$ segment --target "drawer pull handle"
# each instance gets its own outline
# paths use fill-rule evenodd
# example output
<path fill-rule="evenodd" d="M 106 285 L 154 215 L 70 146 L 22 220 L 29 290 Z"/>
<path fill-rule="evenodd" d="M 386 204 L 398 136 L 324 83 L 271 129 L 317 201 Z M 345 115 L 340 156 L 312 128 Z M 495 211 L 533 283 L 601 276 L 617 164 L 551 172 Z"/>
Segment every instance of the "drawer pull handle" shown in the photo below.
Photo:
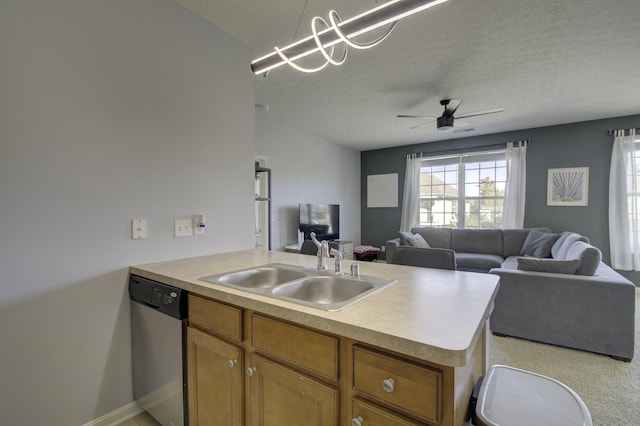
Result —
<path fill-rule="evenodd" d="M 360 416 L 352 418 L 351 425 L 354 426 L 362 426 L 364 425 L 363 421 L 364 422 L 363 418 Z"/>
<path fill-rule="evenodd" d="M 256 367 L 251 367 L 247 368 L 247 375 L 249 376 L 253 376 L 253 374 L 257 371 Z"/>
<path fill-rule="evenodd" d="M 382 387 L 385 392 L 392 393 L 394 390 L 395 383 L 393 379 L 389 378 L 382 381 Z"/>
<path fill-rule="evenodd" d="M 234 368 L 237 364 L 237 360 L 229 360 L 228 363 L 228 367 L 230 368 Z"/>

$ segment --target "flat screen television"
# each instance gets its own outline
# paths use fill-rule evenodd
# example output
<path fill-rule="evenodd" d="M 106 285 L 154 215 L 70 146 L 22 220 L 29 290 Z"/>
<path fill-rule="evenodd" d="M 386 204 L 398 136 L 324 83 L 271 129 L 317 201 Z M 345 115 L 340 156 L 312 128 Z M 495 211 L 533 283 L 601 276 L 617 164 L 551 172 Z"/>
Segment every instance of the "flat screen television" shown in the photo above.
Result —
<path fill-rule="evenodd" d="M 339 239 L 340 225 L 339 205 L 335 204 L 299 204 L 299 229 L 304 235 L 305 240 L 311 239 L 309 234 L 315 231 L 316 237 L 319 241 L 326 240 L 332 240 Z"/>

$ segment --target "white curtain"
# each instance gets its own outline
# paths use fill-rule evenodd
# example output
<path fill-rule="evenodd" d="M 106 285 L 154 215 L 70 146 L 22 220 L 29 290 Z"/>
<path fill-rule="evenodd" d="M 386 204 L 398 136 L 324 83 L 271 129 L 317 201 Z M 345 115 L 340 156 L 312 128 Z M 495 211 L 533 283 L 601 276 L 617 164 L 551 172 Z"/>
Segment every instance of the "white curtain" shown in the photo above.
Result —
<path fill-rule="evenodd" d="M 523 228 L 525 208 L 526 180 L 526 153 L 527 141 L 520 141 L 516 147 L 512 141 L 507 144 L 506 158 L 507 168 L 507 180 L 504 199 L 503 210 L 503 228 L 507 229 L 514 228 Z"/>
<path fill-rule="evenodd" d="M 406 161 L 406 166 L 404 186 L 400 231 L 410 231 L 412 227 L 417 226 L 419 221 L 420 177 L 421 159 L 414 154 L 408 154 Z"/>
<path fill-rule="evenodd" d="M 616 269 L 629 271 L 634 270 L 640 270 L 640 241 L 638 241 L 639 224 L 637 196 L 629 197 L 629 194 L 637 194 L 638 188 L 636 164 L 636 141 L 635 130 L 631 130 L 629 135 L 625 137 L 625 131 L 615 131 L 610 170 L 609 191 L 609 223 L 611 266 Z"/>

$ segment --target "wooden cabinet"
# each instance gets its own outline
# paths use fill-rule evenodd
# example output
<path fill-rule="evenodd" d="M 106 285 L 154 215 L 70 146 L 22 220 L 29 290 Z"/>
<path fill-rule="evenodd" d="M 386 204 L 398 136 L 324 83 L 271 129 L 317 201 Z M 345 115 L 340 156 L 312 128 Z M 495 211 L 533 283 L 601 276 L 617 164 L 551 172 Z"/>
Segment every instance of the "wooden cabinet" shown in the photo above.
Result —
<path fill-rule="evenodd" d="M 251 340 L 252 345 L 255 349 L 267 354 L 272 357 L 323 379 L 334 382 L 338 380 L 338 338 L 260 315 L 254 314 L 251 320 L 252 335 Z"/>
<path fill-rule="evenodd" d="M 202 297 L 190 295 L 187 342 L 188 397 L 190 425 L 219 425 L 276 426 L 302 424 L 316 425 L 409 426 L 462 426 L 474 380 L 483 372 L 483 342 L 479 341 L 468 364 L 462 367 L 446 367 L 385 350 L 353 340 Z"/>
<path fill-rule="evenodd" d="M 247 424 L 253 426 L 314 425 L 319 426 L 333 426 L 338 424 L 338 390 L 264 357 L 259 355 L 252 354 L 249 361 L 250 381 L 250 420 Z"/>
<path fill-rule="evenodd" d="M 362 400 L 355 398 L 352 401 L 352 426 L 421 426 L 422 424 L 384 409 L 380 407 Z"/>
<path fill-rule="evenodd" d="M 187 350 L 187 368 L 189 425 L 194 426 L 216 425 L 225 426 L 243 426 L 243 352 L 240 348 L 192 327 L 188 327 L 186 340 Z"/>
<path fill-rule="evenodd" d="M 437 423 L 441 422 L 442 396 L 442 372 L 438 370 L 379 352 L 358 346 L 353 346 L 353 388 L 361 395 L 391 409 L 426 422 Z"/>
<path fill-rule="evenodd" d="M 243 310 L 239 308 L 189 294 L 188 303 L 189 324 L 211 333 L 238 343 L 243 340 Z"/>
<path fill-rule="evenodd" d="M 310 424 L 320 426 L 337 426 L 339 417 L 338 362 L 339 338 L 275 319 L 233 306 L 197 296 L 189 295 L 189 325 L 187 335 L 188 398 L 190 425 L 226 425 L 279 426 L 292 424 Z"/>

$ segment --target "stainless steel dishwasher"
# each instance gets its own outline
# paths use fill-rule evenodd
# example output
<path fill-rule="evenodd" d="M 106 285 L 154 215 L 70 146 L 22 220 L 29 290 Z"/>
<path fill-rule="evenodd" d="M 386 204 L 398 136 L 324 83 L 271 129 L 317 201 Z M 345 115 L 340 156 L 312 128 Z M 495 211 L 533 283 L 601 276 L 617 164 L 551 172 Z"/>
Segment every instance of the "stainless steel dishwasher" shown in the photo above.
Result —
<path fill-rule="evenodd" d="M 163 426 L 183 426 L 188 424 L 186 405 L 186 377 L 183 351 L 187 312 L 187 291 L 135 275 L 129 275 L 129 291 L 131 302 L 132 357 L 134 399 Z"/>

